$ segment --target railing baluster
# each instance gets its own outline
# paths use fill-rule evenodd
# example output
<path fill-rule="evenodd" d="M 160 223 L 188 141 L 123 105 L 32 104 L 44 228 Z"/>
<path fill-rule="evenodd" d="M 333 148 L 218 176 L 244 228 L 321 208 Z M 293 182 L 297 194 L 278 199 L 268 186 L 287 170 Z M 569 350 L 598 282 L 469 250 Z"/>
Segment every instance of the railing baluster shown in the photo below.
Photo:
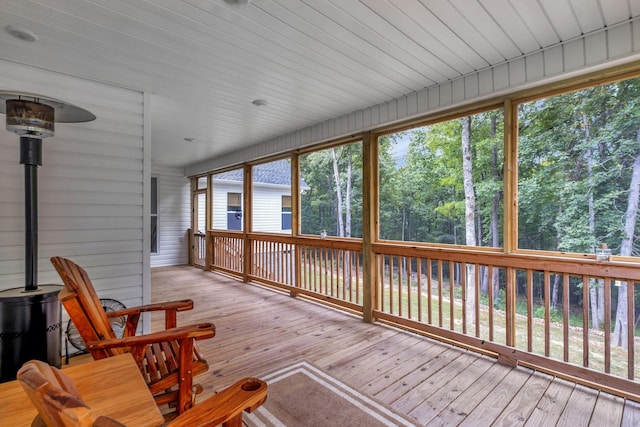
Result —
<path fill-rule="evenodd" d="M 608 277 L 604 279 L 604 310 L 605 314 L 604 321 L 604 337 L 605 335 L 604 344 L 605 359 L 604 362 L 604 370 L 606 373 L 610 373 L 611 367 L 611 283 L 612 279 Z"/>
<path fill-rule="evenodd" d="M 564 273 L 563 276 L 563 329 L 563 357 L 565 362 L 569 362 L 569 333 L 570 327 L 569 308 L 570 302 L 569 295 L 570 297 L 569 286 L 570 281 L 568 274 Z"/>
<path fill-rule="evenodd" d="M 480 337 L 480 279 L 479 275 L 480 267 L 478 263 L 477 263 L 470 267 L 474 270 L 473 278 L 474 282 L 475 302 L 475 331 L 476 337 Z"/>
<path fill-rule="evenodd" d="M 417 283 L 416 282 L 417 288 L 417 301 L 418 321 L 422 323 L 423 317 L 423 312 L 422 303 L 423 299 L 422 294 L 422 264 L 423 260 L 420 258 L 415 259 L 417 263 L 416 267 Z"/>
<path fill-rule="evenodd" d="M 440 258 L 437 263 L 438 267 L 438 311 L 439 319 L 438 326 L 443 328 L 443 284 L 444 280 L 443 267 L 443 262 Z"/>
<path fill-rule="evenodd" d="M 378 255 L 377 258 L 378 258 L 379 280 L 380 286 L 379 284 L 377 296 L 379 303 L 379 309 L 384 312 L 385 311 L 385 302 L 386 302 L 384 289 L 385 287 L 384 268 L 386 255 Z"/>
<path fill-rule="evenodd" d="M 431 259 L 427 259 L 427 283 L 428 291 L 427 289 L 428 317 L 428 324 L 433 324 L 432 311 L 432 268 L 433 268 Z"/>
<path fill-rule="evenodd" d="M 583 297 L 583 303 L 582 316 L 583 320 L 582 337 L 583 364 L 584 368 L 589 366 L 589 304 L 590 295 L 589 288 L 590 278 L 586 275 L 582 275 Z"/>
<path fill-rule="evenodd" d="M 455 319 L 454 310 L 455 306 L 454 301 L 455 276 L 455 263 L 449 260 L 449 326 L 450 330 L 454 330 L 454 317 Z"/>
<path fill-rule="evenodd" d="M 627 289 L 627 325 L 628 329 L 627 333 L 628 341 L 627 345 L 628 375 L 627 375 L 629 379 L 633 380 L 635 376 L 635 365 L 634 361 L 635 349 L 635 301 L 634 294 L 635 282 L 631 281 L 626 283 Z"/>
<path fill-rule="evenodd" d="M 404 303 L 403 292 L 403 285 L 402 274 L 404 257 L 398 256 L 397 259 L 398 266 L 397 270 L 398 290 L 398 314 L 401 318 L 403 315 L 403 307 Z"/>
<path fill-rule="evenodd" d="M 489 335 L 489 340 L 492 341 L 494 340 L 494 300 L 493 277 L 493 270 L 491 266 L 487 265 L 488 279 L 488 301 Z M 475 274 L 479 276 L 479 270 Z"/>
<path fill-rule="evenodd" d="M 467 266 L 465 262 L 459 263 L 460 273 L 461 297 L 462 298 L 461 305 L 462 303 L 461 311 L 462 331 L 463 335 L 467 333 L 467 297 L 467 272 L 466 274 Z M 477 305 L 477 299 L 476 302 Z"/>
<path fill-rule="evenodd" d="M 526 291 L 527 305 L 527 351 L 532 352 L 533 350 L 533 270 L 527 268 L 526 272 L 527 276 L 527 287 Z"/>
<path fill-rule="evenodd" d="M 545 345 L 545 356 L 548 357 L 550 356 L 550 272 L 545 270 L 544 275 L 544 305 L 545 311 L 544 315 Z"/>

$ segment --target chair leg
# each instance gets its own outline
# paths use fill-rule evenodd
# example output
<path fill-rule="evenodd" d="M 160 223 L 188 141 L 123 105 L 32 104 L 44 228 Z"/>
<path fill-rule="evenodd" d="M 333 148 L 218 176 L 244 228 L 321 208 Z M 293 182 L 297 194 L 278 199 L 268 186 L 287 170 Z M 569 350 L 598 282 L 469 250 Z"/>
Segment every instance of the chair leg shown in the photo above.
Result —
<path fill-rule="evenodd" d="M 193 362 L 193 357 L 194 339 L 186 339 L 180 341 L 179 380 L 179 388 L 177 413 L 180 414 L 191 408 L 193 406 L 194 396 L 192 388 L 193 384 L 193 374 L 192 370 Z"/>
<path fill-rule="evenodd" d="M 242 412 L 237 415 L 221 425 L 224 427 L 241 427 L 243 426 L 242 419 Z"/>

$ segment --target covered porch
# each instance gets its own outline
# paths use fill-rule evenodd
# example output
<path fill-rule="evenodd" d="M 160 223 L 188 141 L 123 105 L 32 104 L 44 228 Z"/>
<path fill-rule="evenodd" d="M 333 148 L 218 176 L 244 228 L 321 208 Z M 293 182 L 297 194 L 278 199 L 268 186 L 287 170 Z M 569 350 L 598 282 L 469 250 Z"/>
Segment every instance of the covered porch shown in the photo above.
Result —
<path fill-rule="evenodd" d="M 263 287 L 245 283 L 228 276 L 187 266 L 152 268 L 152 301 L 191 298 L 195 301 L 194 310 L 180 314 L 179 324 L 209 321 L 216 323 L 216 337 L 199 343 L 211 369 L 196 379 L 205 389 L 202 399 L 238 379 L 248 375 L 262 375 L 302 361 L 312 364 L 345 384 L 411 418 L 419 425 L 581 425 L 631 426 L 640 423 L 640 404 L 617 396 L 524 367 L 507 366 L 490 357 L 379 323 L 366 323 L 359 317 Z M 153 319 L 152 330 L 162 328 L 160 319 Z"/>

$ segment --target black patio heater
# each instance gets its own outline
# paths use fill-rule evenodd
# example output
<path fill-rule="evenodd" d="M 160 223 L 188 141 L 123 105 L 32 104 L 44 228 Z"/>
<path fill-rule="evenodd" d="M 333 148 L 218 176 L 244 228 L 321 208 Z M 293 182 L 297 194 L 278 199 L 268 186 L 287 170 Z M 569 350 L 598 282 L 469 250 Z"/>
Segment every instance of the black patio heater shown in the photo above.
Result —
<path fill-rule="evenodd" d="M 25 288 L 17 288 L 0 291 L 0 382 L 14 380 L 18 370 L 24 362 L 33 359 L 42 360 L 58 368 L 61 364 L 61 311 L 57 296 L 62 286 L 50 284 L 38 285 L 38 207 L 37 168 L 42 165 L 42 138 L 54 136 L 54 122 L 66 123 L 90 121 L 96 119 L 93 114 L 79 107 L 54 99 L 34 94 L 14 92 L 0 91 L 0 113 L 6 114 L 6 129 L 20 135 L 20 163 L 24 165 L 25 244 Z"/>

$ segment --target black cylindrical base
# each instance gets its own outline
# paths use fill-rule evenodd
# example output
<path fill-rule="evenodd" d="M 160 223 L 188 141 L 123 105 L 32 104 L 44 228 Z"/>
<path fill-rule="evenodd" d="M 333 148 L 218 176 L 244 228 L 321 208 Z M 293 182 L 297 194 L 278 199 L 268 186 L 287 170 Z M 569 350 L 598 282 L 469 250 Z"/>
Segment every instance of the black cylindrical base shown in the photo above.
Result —
<path fill-rule="evenodd" d="M 40 285 L 36 291 L 26 292 L 22 289 L 11 289 L 0 292 L 0 382 L 15 380 L 18 369 L 26 362 L 33 359 L 44 361 L 59 368 L 61 364 L 61 309 L 57 296 L 62 287 L 57 285 Z"/>

